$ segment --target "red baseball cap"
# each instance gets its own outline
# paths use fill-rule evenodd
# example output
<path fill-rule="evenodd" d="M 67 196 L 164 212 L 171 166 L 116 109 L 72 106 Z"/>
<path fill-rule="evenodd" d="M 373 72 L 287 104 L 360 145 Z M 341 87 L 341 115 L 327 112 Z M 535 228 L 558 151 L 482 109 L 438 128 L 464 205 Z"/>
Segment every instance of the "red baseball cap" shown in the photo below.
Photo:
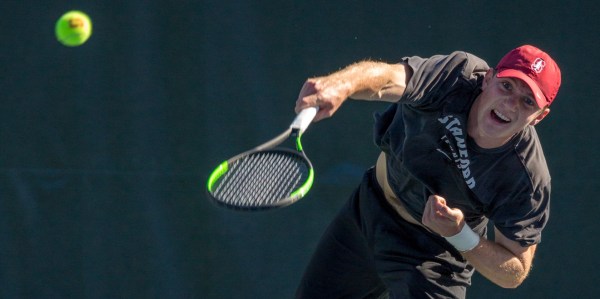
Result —
<path fill-rule="evenodd" d="M 509 77 L 521 79 L 529 86 L 533 93 L 536 101 L 540 108 L 546 107 L 552 103 L 558 92 L 561 82 L 561 73 L 559 68 L 555 61 L 546 53 L 536 47 L 529 45 L 524 45 L 509 52 L 503 57 L 495 68 L 497 72 L 496 76 L 500 78 L 505 77 Z"/>

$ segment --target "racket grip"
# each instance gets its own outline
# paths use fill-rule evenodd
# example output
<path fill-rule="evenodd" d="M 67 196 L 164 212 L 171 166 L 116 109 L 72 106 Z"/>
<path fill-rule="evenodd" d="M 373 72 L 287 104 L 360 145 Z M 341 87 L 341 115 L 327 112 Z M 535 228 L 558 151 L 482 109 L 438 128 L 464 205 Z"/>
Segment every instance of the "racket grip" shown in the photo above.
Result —
<path fill-rule="evenodd" d="M 302 134 L 307 128 L 311 123 L 319 109 L 318 107 L 310 107 L 304 109 L 298 113 L 296 117 L 292 123 L 290 127 L 293 129 L 298 129 L 300 134 Z"/>

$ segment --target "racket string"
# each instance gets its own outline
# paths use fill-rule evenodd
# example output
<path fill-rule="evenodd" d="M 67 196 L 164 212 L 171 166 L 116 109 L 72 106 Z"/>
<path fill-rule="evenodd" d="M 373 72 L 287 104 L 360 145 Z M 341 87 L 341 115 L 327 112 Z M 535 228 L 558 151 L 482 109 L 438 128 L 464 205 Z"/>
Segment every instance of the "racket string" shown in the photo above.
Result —
<path fill-rule="evenodd" d="M 218 188 L 220 189 L 224 189 L 224 193 L 220 195 L 224 200 L 226 202 L 232 204 L 236 203 L 244 205 L 244 203 L 248 201 L 239 196 L 240 190 L 248 190 L 252 195 L 255 191 L 253 187 L 254 182 L 249 179 L 261 173 L 257 171 L 257 167 L 264 159 L 264 155 L 252 155 L 247 158 L 245 163 L 234 163 L 231 169 L 227 174 L 223 181 L 218 187 L 225 187 L 230 186 L 230 188 Z M 218 194 L 218 190 L 214 193 Z"/>
<path fill-rule="evenodd" d="M 301 176 L 297 168 L 295 172 L 290 171 L 286 172 L 282 171 L 279 175 L 283 175 L 282 182 L 285 183 L 283 187 L 280 191 L 276 196 L 277 197 L 282 198 L 288 195 L 285 190 L 291 190 L 295 189 L 295 186 L 297 186 L 299 181 L 300 181 Z M 285 166 L 281 169 L 292 169 L 294 165 L 293 161 L 287 160 Z"/>
<path fill-rule="evenodd" d="M 292 161 L 285 156 L 279 155 L 263 155 L 255 162 L 256 170 L 255 175 L 258 174 L 253 180 L 247 180 L 247 182 L 253 181 L 251 185 L 251 190 L 250 194 L 254 194 L 259 197 L 252 199 L 256 202 L 263 204 L 271 204 L 278 199 L 283 198 L 290 194 L 293 188 L 289 188 L 289 184 L 285 185 L 281 184 L 287 182 L 288 178 L 284 176 L 286 173 L 292 175 L 297 175 L 297 172 L 291 173 L 294 169 L 289 166 L 293 166 Z M 279 166 L 275 168 L 271 166 Z"/>
<path fill-rule="evenodd" d="M 287 196 L 288 190 L 290 191 L 289 184 L 285 184 L 289 181 L 289 175 L 295 175 L 295 173 L 292 174 L 292 171 L 283 171 L 289 169 L 290 169 L 291 161 L 282 159 L 284 158 L 280 156 L 276 163 L 282 167 L 277 169 L 278 171 L 273 175 L 280 180 L 279 181 L 271 180 L 267 180 L 267 186 L 264 186 L 268 189 L 266 194 L 270 194 L 267 196 L 267 200 L 269 199 L 274 200 L 278 198 L 283 198 Z M 278 188 L 278 183 L 282 182 L 282 186 Z M 265 202 L 268 203 L 273 203 L 271 202 Z"/>
<path fill-rule="evenodd" d="M 222 177 L 220 182 L 215 187 L 214 195 L 221 199 L 226 203 L 241 206 L 274 204 L 279 200 L 289 197 L 291 194 L 307 176 L 308 168 L 303 159 L 294 155 L 284 152 L 260 152 L 235 162 L 230 165 L 230 170 Z"/>

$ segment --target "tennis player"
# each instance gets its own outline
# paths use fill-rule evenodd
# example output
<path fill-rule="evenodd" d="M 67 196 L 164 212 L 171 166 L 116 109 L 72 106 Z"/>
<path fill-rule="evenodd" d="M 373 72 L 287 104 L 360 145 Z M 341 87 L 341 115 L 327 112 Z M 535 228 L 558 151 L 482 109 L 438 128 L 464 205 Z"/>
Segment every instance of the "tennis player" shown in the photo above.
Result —
<path fill-rule="evenodd" d="M 549 216 L 550 178 L 543 151 L 534 126 L 548 115 L 550 105 L 556 97 L 561 81 L 560 69 L 548 54 L 530 44 L 509 51 L 493 69 L 483 60 L 472 54 L 459 51 L 446 55 L 436 55 L 428 58 L 406 57 L 396 64 L 371 61 L 358 62 L 329 75 L 309 79 L 304 83 L 296 103 L 297 111 L 309 106 L 320 106 L 315 121 L 331 116 L 348 99 L 379 100 L 392 102 L 388 110 L 375 116 L 374 141 L 382 152 L 375 167 L 367 170 L 359 186 L 325 232 L 307 268 L 296 294 L 296 298 L 464 298 L 475 270 L 500 287 L 514 288 L 520 285 L 529 274 L 536 249 Z M 488 239 L 488 220 L 495 230 Z"/>

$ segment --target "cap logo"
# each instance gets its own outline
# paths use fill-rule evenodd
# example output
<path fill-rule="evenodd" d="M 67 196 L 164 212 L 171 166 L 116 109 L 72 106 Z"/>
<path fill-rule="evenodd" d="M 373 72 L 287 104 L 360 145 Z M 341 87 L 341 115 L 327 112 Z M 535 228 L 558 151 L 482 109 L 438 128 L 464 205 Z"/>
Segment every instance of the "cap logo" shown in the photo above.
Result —
<path fill-rule="evenodd" d="M 531 68 L 534 72 L 539 73 L 542 71 L 546 64 L 546 62 L 542 59 L 537 57 L 531 65 Z"/>

